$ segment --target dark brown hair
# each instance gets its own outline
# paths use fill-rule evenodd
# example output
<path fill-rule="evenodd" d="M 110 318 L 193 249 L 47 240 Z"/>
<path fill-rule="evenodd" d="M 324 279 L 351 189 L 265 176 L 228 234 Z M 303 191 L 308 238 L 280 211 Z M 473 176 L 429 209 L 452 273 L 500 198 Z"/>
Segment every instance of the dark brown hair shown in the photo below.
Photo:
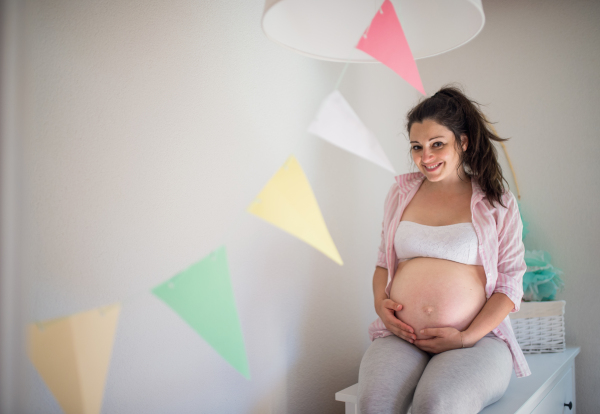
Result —
<path fill-rule="evenodd" d="M 491 129 L 487 120 L 479 108 L 480 104 L 466 97 L 464 93 L 457 87 L 446 85 L 435 94 L 417 104 L 407 115 L 407 129 L 408 135 L 414 122 L 422 123 L 426 119 L 432 120 L 453 132 L 457 150 L 460 155 L 460 160 L 466 174 L 476 181 L 485 194 L 492 207 L 496 201 L 505 208 L 500 196 L 506 191 L 503 181 L 508 185 L 497 159 L 497 152 L 492 141 L 502 142 L 508 139 L 498 137 Z M 463 151 L 460 142 L 462 133 L 468 137 L 467 151 Z"/>

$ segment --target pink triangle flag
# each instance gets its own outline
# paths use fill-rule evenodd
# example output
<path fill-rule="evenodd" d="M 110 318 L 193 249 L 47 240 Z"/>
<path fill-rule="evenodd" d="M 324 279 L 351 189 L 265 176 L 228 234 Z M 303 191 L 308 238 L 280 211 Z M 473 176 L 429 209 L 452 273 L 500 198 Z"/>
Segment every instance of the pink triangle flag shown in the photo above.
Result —
<path fill-rule="evenodd" d="M 365 52 L 382 63 L 389 67 L 397 73 L 410 84 L 424 95 L 426 95 L 419 75 L 418 69 L 400 23 L 394 8 L 390 0 L 385 0 L 380 9 L 376 14 L 371 23 L 362 36 L 356 48 Z"/>

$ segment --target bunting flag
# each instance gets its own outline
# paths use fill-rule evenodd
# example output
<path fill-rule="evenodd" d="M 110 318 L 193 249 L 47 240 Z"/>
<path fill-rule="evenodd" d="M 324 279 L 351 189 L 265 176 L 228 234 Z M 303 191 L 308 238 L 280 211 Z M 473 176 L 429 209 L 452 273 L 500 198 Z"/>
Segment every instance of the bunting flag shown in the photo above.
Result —
<path fill-rule="evenodd" d="M 296 158 L 292 155 L 288 159 L 284 165 L 268 182 L 248 208 L 247 211 L 278 227 L 312 246 L 340 265 L 344 265 L 328 230 L 311 187 L 303 171 Z"/>
<path fill-rule="evenodd" d="M 340 92 L 335 89 L 321 104 L 316 117 L 309 126 L 308 132 L 318 136 L 327 141 L 347 151 L 374 163 L 380 166 L 396 175 L 394 168 L 383 150 L 374 134 L 369 131 Z"/>
<path fill-rule="evenodd" d="M 250 373 L 240 323 L 236 309 L 232 286 L 228 269 L 225 247 L 223 245 L 206 257 L 172 278 L 152 289 L 153 293 L 167 304 L 234 368 L 246 378 L 250 380 Z"/>
<path fill-rule="evenodd" d="M 28 355 L 34 366 L 66 414 L 100 414 L 104 391 L 120 310 L 120 303 L 105 307 L 100 308 L 58 319 L 30 324 L 28 328 Z"/>
<path fill-rule="evenodd" d="M 402 28 L 393 6 L 390 0 L 385 0 L 369 26 L 361 37 L 356 48 L 365 52 L 393 70 L 420 92 L 424 95 L 426 95 L 421 81 L 417 66 Z"/>

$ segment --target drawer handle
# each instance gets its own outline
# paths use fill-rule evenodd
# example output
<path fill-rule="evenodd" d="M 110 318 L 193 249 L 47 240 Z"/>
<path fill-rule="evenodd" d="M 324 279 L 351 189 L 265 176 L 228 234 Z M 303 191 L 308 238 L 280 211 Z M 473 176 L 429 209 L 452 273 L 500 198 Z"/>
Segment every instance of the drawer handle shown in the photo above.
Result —
<path fill-rule="evenodd" d="M 573 406 L 572 402 L 569 402 L 569 404 L 564 403 L 566 404 L 563 405 L 569 408 L 569 410 L 572 410 L 572 406 Z"/>

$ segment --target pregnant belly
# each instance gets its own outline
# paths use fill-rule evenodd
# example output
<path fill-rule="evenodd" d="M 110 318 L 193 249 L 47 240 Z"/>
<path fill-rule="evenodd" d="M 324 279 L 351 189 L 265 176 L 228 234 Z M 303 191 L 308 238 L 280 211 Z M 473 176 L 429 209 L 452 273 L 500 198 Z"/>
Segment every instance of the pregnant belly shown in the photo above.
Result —
<path fill-rule="evenodd" d="M 453 327 L 461 331 L 466 329 L 477 315 L 486 302 L 485 291 L 485 273 L 482 266 L 476 265 L 467 265 L 442 259 L 426 258 L 416 258 L 404 262 L 400 262 L 392 283 L 390 298 L 403 306 L 402 310 L 396 312 L 396 317 L 414 328 L 417 339 L 427 339 L 431 336 L 420 335 L 419 331 L 424 328 Z"/>

